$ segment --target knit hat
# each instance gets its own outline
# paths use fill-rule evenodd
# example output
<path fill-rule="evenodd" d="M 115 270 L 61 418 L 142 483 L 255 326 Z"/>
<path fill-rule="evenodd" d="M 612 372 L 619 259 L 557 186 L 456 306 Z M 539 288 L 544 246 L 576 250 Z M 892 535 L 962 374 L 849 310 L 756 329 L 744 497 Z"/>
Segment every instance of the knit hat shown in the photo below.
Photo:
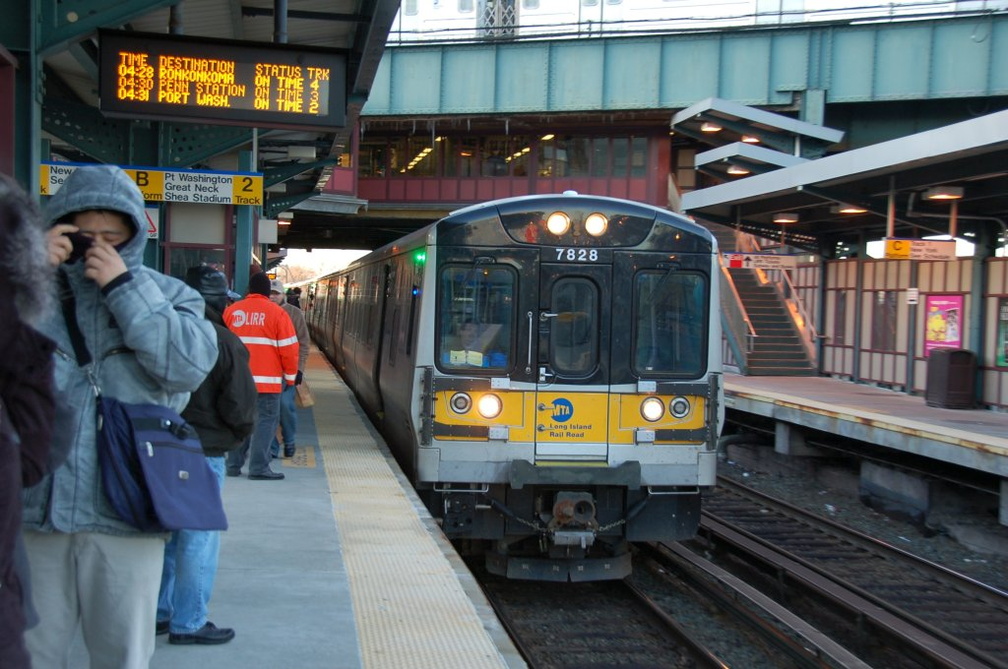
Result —
<path fill-rule="evenodd" d="M 257 294 L 269 297 L 271 289 L 271 282 L 267 274 L 263 272 L 255 273 L 249 278 L 248 289 L 248 294 Z"/>
<path fill-rule="evenodd" d="M 185 281 L 188 285 L 194 288 L 204 296 L 225 296 L 229 292 L 227 280 L 223 273 L 208 266 L 203 265 L 189 268 L 186 274 Z"/>
<path fill-rule="evenodd" d="M 273 279 L 271 282 L 271 291 L 277 293 L 283 294 L 284 290 L 282 281 L 278 279 Z"/>

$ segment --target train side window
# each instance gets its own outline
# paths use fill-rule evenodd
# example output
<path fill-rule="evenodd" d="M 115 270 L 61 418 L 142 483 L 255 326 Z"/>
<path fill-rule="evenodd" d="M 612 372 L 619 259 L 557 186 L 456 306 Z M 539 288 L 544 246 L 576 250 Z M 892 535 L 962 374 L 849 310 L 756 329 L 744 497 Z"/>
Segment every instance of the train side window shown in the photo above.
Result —
<path fill-rule="evenodd" d="M 393 311 L 391 320 L 389 348 L 388 355 L 388 363 L 390 367 L 394 367 L 396 360 L 396 352 L 399 347 L 399 324 L 400 310 L 397 305 Z"/>
<path fill-rule="evenodd" d="M 704 276 L 698 273 L 665 271 L 644 271 L 635 276 L 633 313 L 634 323 L 633 368 L 639 376 L 669 375 L 695 377 L 702 375 L 705 370 L 705 360 L 708 284 Z"/>
<path fill-rule="evenodd" d="M 471 371 L 475 368 L 504 371 L 513 365 L 514 317 L 516 274 L 513 268 L 501 265 L 446 265 L 439 273 L 437 312 L 438 316 L 437 339 L 439 367 L 447 371 Z"/>
<path fill-rule="evenodd" d="M 586 278 L 559 279 L 552 287 L 551 308 L 557 315 L 551 322 L 549 341 L 549 359 L 556 372 L 568 376 L 584 376 L 590 374 L 598 365 L 599 334 L 598 330 L 599 298 L 597 286 Z"/>
<path fill-rule="evenodd" d="M 415 334 L 417 301 L 419 292 L 418 286 L 414 283 L 411 288 L 411 296 L 407 336 L 406 340 L 405 353 L 407 357 L 412 356 L 412 346 Z"/>

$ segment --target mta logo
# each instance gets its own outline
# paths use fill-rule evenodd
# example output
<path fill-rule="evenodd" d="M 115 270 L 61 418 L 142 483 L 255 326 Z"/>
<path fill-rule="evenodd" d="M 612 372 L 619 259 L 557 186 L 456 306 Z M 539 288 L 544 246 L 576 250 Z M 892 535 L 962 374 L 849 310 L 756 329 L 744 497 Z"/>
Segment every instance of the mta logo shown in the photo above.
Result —
<path fill-rule="evenodd" d="M 553 401 L 553 408 L 552 419 L 557 422 L 567 422 L 573 415 L 574 411 L 572 403 L 568 400 L 563 398 L 559 398 Z"/>

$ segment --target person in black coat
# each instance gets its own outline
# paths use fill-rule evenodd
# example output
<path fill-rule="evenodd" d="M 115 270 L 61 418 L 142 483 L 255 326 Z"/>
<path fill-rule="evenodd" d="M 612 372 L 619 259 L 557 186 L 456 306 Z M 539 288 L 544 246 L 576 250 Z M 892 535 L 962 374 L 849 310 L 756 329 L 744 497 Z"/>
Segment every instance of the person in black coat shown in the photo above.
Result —
<path fill-rule="evenodd" d="M 204 381 L 192 395 L 181 415 L 196 429 L 209 462 L 222 486 L 226 469 L 224 455 L 239 446 L 255 427 L 258 393 L 250 370 L 248 349 L 225 325 L 221 314 L 228 303 L 228 283 L 223 273 L 208 266 L 198 266 L 187 271 L 186 283 L 200 292 L 206 302 L 205 315 L 214 325 L 218 341 L 218 357 L 214 367 Z M 217 569 L 220 539 L 219 531 L 180 530 L 173 532 L 166 546 L 157 615 L 157 634 L 169 633 L 169 644 L 225 644 L 235 636 L 233 628 L 219 628 L 207 620 L 207 610 Z"/>
<path fill-rule="evenodd" d="M 53 267 L 49 264 L 46 233 L 34 204 L 15 182 L 0 174 L 0 342 L 0 454 L 0 667 L 7 669 L 26 669 L 32 664 L 22 635 L 34 613 L 28 590 L 27 561 L 20 541 L 22 488 L 36 484 L 53 466 L 50 450 L 55 412 L 53 380 L 53 342 L 36 331 L 32 325 L 52 307 Z"/>

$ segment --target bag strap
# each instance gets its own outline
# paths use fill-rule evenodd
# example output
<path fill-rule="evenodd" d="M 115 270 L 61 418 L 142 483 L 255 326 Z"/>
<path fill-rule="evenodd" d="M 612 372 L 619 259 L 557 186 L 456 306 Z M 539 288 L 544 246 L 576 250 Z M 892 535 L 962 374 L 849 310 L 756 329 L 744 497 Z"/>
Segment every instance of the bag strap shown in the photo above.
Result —
<path fill-rule="evenodd" d="M 61 269 L 57 272 L 61 286 L 61 299 L 62 309 L 67 328 L 75 353 L 78 365 L 82 367 L 89 365 L 92 361 L 92 357 L 84 339 L 76 318 L 76 303 L 74 294 L 64 271 Z"/>

